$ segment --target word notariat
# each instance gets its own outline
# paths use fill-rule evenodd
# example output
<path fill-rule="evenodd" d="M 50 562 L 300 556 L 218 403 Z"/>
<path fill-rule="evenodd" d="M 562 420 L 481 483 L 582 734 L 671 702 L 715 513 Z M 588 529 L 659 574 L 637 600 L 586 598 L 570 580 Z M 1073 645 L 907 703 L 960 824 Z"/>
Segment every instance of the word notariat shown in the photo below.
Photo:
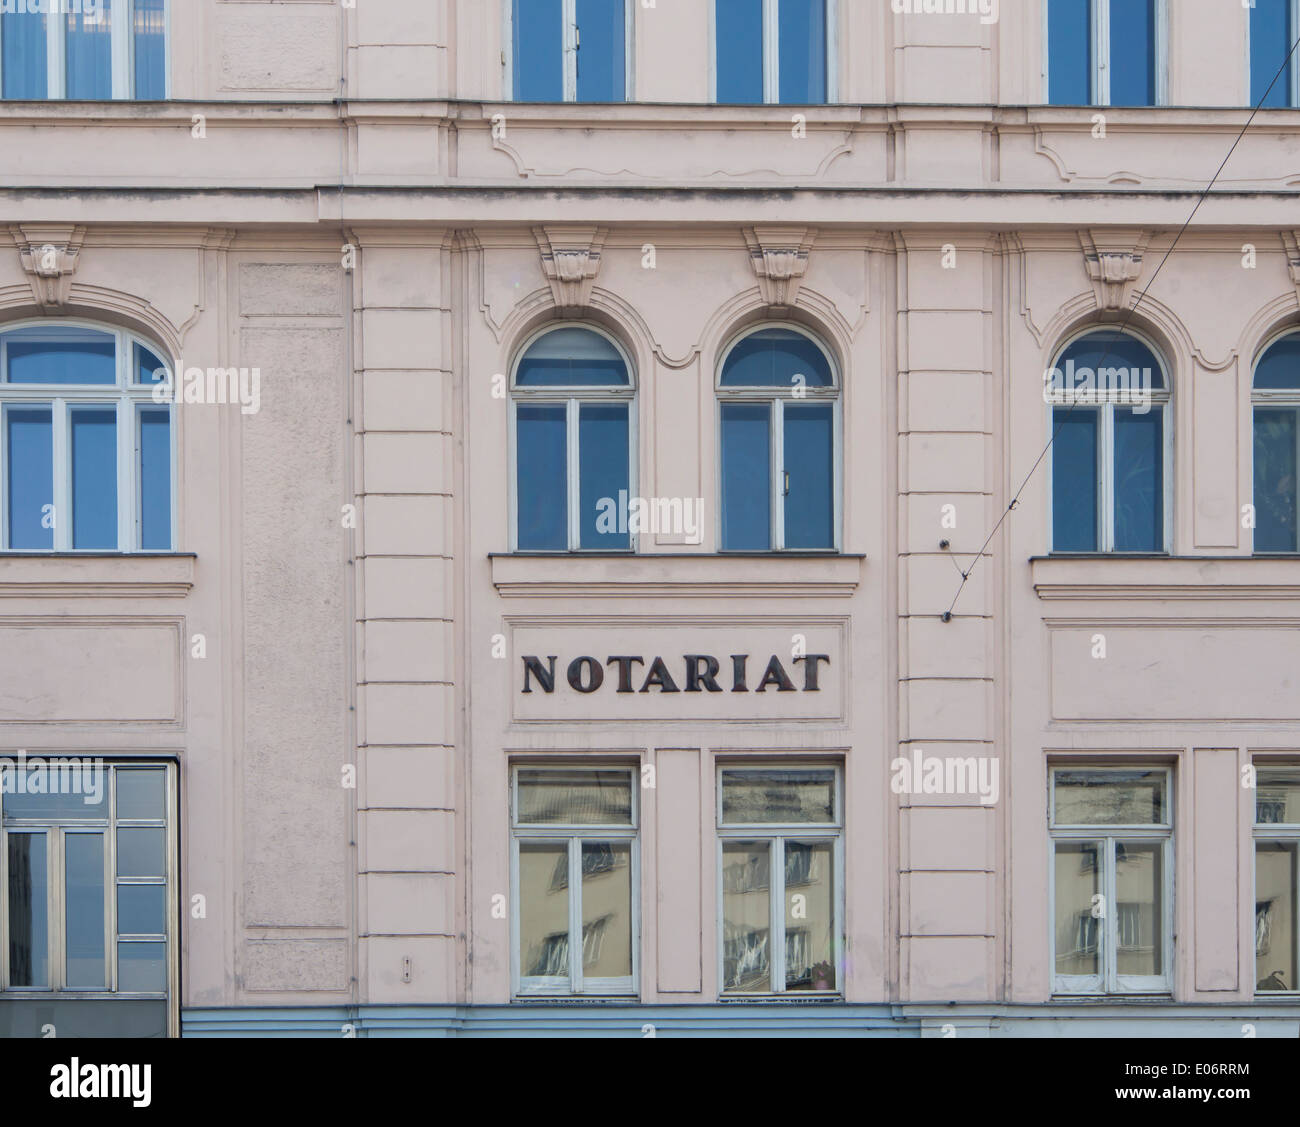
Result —
<path fill-rule="evenodd" d="M 660 693 L 692 692 L 764 692 L 771 686 L 779 692 L 819 692 L 820 662 L 830 663 L 829 654 L 810 654 L 792 657 L 791 666 L 802 663 L 802 687 L 798 688 L 778 656 L 772 654 L 753 690 L 748 683 L 749 654 L 730 655 L 730 675 L 727 687 L 720 683 L 722 663 L 715 656 L 703 654 L 685 654 L 681 659 L 684 675 L 682 688 L 663 658 L 655 655 L 648 663 L 644 656 L 610 656 L 602 663 L 592 656 L 579 656 L 569 662 L 566 671 L 567 682 L 577 692 L 590 694 L 600 690 L 606 679 L 606 665 L 617 674 L 617 693 L 647 693 L 656 688 Z M 523 657 L 523 693 L 533 693 L 533 682 L 546 694 L 555 690 L 557 655 L 548 656 L 546 660 L 531 655 Z M 634 666 L 640 686 L 634 689 Z"/>

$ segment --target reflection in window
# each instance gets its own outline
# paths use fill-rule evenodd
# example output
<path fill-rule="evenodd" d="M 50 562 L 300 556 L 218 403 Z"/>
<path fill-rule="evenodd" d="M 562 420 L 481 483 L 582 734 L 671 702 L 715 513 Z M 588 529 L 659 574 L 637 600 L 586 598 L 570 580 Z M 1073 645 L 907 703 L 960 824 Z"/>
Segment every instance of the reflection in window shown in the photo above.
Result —
<path fill-rule="evenodd" d="M 1257 994 L 1300 991 L 1300 808 L 1300 767 L 1258 767 L 1256 780 L 1255 857 L 1255 970 Z"/>
<path fill-rule="evenodd" d="M 1255 522 L 1254 553 L 1296 553 L 1299 547 L 1297 540 L 1297 452 L 1300 446 L 1300 334 L 1292 334 L 1279 339 L 1265 351 L 1256 364 L 1253 388 L 1253 445 Z"/>
<path fill-rule="evenodd" d="M 1160 39 L 1162 34 L 1163 0 L 1046 0 L 1048 16 L 1046 51 L 1047 101 L 1054 105 L 1155 106 L 1163 100 L 1163 76 L 1159 73 Z"/>
<path fill-rule="evenodd" d="M 715 101 L 725 104 L 751 104 L 772 103 L 804 105 L 825 104 L 829 99 L 828 63 L 833 39 L 828 30 L 828 0 L 714 0 Z"/>

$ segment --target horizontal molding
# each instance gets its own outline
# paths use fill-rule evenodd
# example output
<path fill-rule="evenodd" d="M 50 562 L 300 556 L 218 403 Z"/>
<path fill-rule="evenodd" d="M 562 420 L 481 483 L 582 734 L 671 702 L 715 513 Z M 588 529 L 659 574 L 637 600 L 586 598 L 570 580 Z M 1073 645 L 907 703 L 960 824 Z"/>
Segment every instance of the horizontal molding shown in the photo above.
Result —
<path fill-rule="evenodd" d="M 1228 600 L 1300 600 L 1300 558 L 1242 557 L 1094 557 L 1040 557 L 1029 560 L 1035 592 L 1041 600 L 1124 601 L 1173 600 L 1223 601 Z"/>
<path fill-rule="evenodd" d="M 122 554 L 88 555 L 79 553 L 41 554 L 0 553 L 0 598 L 184 598 L 193 587 L 197 558 L 194 554 Z"/>
<path fill-rule="evenodd" d="M 862 556 L 722 555 L 619 555 L 491 555 L 492 583 L 503 598 L 780 598 L 844 598 L 857 589 L 865 562 Z"/>

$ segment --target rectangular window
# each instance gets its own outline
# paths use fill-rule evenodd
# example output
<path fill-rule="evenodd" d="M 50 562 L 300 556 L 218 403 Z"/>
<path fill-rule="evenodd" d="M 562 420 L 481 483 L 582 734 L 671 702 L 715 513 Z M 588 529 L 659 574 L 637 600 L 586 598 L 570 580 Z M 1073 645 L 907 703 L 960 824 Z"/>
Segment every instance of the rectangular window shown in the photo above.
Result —
<path fill-rule="evenodd" d="M 718 776 L 718 810 L 720 917 L 720 981 L 723 995 L 779 994 L 788 992 L 834 994 L 841 992 L 843 842 L 838 767 L 721 767 Z"/>
<path fill-rule="evenodd" d="M 834 0 L 714 0 L 715 102 L 726 104 L 774 103 L 803 105 L 824 104 L 830 99 L 830 65 L 834 41 L 830 26 L 834 12 Z"/>
<path fill-rule="evenodd" d="M 99 407 L 77 407 L 70 410 L 72 522 L 73 549 L 116 549 L 118 542 L 117 481 L 117 411 L 114 405 Z"/>
<path fill-rule="evenodd" d="M 1289 53 L 1296 36 L 1297 14 L 1297 0 L 1251 0 L 1249 8 L 1249 29 L 1251 105 L 1266 108 L 1285 108 L 1297 105 L 1295 57 Z"/>
<path fill-rule="evenodd" d="M 1057 551 L 1096 551 L 1098 547 L 1098 500 L 1100 482 L 1097 409 L 1076 406 L 1068 408 L 1054 408 L 1052 422 L 1053 445 L 1052 480 L 1053 518 L 1053 548 Z"/>
<path fill-rule="evenodd" d="M 74 4 L 55 0 L 29 0 L 25 3 L 1 5 L 5 10 L 0 16 L 0 93 L 7 99 L 162 100 L 166 97 L 166 0 L 86 0 Z"/>
<path fill-rule="evenodd" d="M 1295 553 L 1300 547 L 1297 541 L 1297 476 L 1300 429 L 1297 425 L 1298 409 L 1294 407 L 1263 408 L 1257 405 L 1254 409 L 1254 502 L 1256 513 L 1256 526 L 1254 532 L 1254 550 L 1258 553 L 1272 552 Z"/>
<path fill-rule="evenodd" d="M 524 102 L 624 102 L 629 96 L 628 38 L 631 26 L 629 0 L 510 0 L 513 100 Z"/>
<path fill-rule="evenodd" d="M 722 548 L 731 551 L 768 551 L 771 547 L 770 447 L 771 407 L 768 403 L 728 403 L 721 406 L 722 504 Z"/>
<path fill-rule="evenodd" d="M 9 548 L 24 550 L 48 550 L 54 547 L 54 468 L 52 411 L 49 406 L 22 407 L 11 405 L 4 410 L 5 427 L 7 492 L 7 539 Z"/>
<path fill-rule="evenodd" d="M 1255 945 L 1257 993 L 1295 992 L 1300 989 L 1300 861 L 1300 767 L 1258 767 L 1256 780 L 1255 851 Z"/>
<path fill-rule="evenodd" d="M 1 919 L 7 922 L 0 957 L 0 1036 L 39 1036 L 42 1024 L 54 1023 L 62 1036 L 165 1036 L 174 1029 L 170 1006 L 175 994 L 174 947 L 176 931 L 173 766 L 152 763 L 106 764 L 95 758 L 10 763 L 0 768 L 0 831 L 4 836 Z"/>
<path fill-rule="evenodd" d="M 1171 981 L 1172 816 L 1169 806 L 1170 774 L 1166 768 L 1057 768 L 1052 771 L 1049 816 L 1053 848 L 1052 874 L 1054 994 L 1168 993 Z"/>
<path fill-rule="evenodd" d="M 823 549 L 835 543 L 834 518 L 834 408 L 830 402 L 807 404 L 783 403 L 783 438 L 784 544 L 787 549 Z"/>
<path fill-rule="evenodd" d="M 638 864 L 637 849 L 638 795 L 631 767 L 519 767 L 513 769 L 512 834 L 514 857 L 515 982 L 517 994 L 555 994 L 597 996 L 629 996 L 638 993 Z"/>
<path fill-rule="evenodd" d="M 1154 106 L 1163 103 L 1163 72 L 1165 0 L 1046 0 L 1045 48 L 1046 100 L 1054 105 Z"/>

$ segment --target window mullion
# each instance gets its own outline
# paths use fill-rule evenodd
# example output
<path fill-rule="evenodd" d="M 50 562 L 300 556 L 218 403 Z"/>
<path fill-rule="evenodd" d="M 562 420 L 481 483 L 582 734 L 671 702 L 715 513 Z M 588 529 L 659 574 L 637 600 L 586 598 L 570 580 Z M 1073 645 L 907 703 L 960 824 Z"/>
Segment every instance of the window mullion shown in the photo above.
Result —
<path fill-rule="evenodd" d="M 135 0 L 115 0 L 111 10 L 110 44 L 112 77 L 111 84 L 111 94 L 114 99 L 130 99 L 133 93 L 131 86 L 131 22 Z"/>
<path fill-rule="evenodd" d="M 67 400 L 60 397 L 52 400 L 51 409 L 53 469 L 53 491 L 54 518 L 52 544 L 54 551 L 68 551 L 74 546 L 71 533 L 72 521 L 70 461 L 71 457 L 70 420 Z"/>
<path fill-rule="evenodd" d="M 1110 106 L 1110 35 L 1109 0 L 1092 0 L 1093 10 L 1094 48 L 1096 61 L 1093 69 L 1094 101 L 1099 106 Z"/>
<path fill-rule="evenodd" d="M 1117 957 L 1118 953 L 1118 906 L 1116 896 L 1116 839 L 1112 837 L 1103 838 L 1105 847 L 1103 881 L 1104 907 L 1102 953 L 1103 990 L 1109 994 L 1118 991 Z"/>
<path fill-rule="evenodd" d="M 566 418 L 566 454 L 568 533 L 569 550 L 581 550 L 580 477 L 579 423 L 580 402 L 572 398 L 567 401 Z"/>
<path fill-rule="evenodd" d="M 47 96 L 51 99 L 63 99 L 66 95 L 66 85 L 64 71 L 65 56 L 64 42 L 66 19 L 52 11 L 48 17 L 46 41 L 47 61 Z"/>
<path fill-rule="evenodd" d="M 1102 552 L 1110 552 L 1115 550 L 1114 530 L 1114 507 L 1115 501 L 1114 484 L 1114 404 L 1106 400 L 1100 407 L 1098 414 L 1100 475 L 1099 486 L 1100 516 L 1099 547 Z"/>
<path fill-rule="evenodd" d="M 784 400 L 778 397 L 772 400 L 771 421 L 772 478 L 771 493 L 771 526 L 772 530 L 771 545 L 773 550 L 785 550 L 785 531 L 784 524 L 785 506 L 784 405 Z"/>
<path fill-rule="evenodd" d="M 577 80 L 579 43 L 576 16 L 576 0 L 562 0 L 563 40 L 563 100 L 571 102 L 577 100 Z"/>
<path fill-rule="evenodd" d="M 776 104 L 780 102 L 779 61 L 779 17 L 778 8 L 779 0 L 764 0 L 763 21 L 764 98 L 767 103 Z"/>
<path fill-rule="evenodd" d="M 785 838 L 777 837 L 769 843 L 769 884 L 771 891 L 770 915 L 772 991 L 781 993 L 785 991 L 786 974 L 785 957 L 785 931 L 784 927 L 785 909 Z"/>
<path fill-rule="evenodd" d="M 67 979 L 65 961 L 66 956 L 65 917 L 67 898 L 65 885 L 66 867 L 64 856 L 64 838 L 65 830 L 61 827 L 51 827 L 47 832 L 47 875 L 48 907 L 47 911 L 48 967 L 49 988 L 56 993 L 64 989 Z"/>
<path fill-rule="evenodd" d="M 583 947 L 581 889 L 581 838 L 575 836 L 568 839 L 569 857 L 569 959 L 570 991 L 576 994 L 583 992 L 582 971 Z"/>

